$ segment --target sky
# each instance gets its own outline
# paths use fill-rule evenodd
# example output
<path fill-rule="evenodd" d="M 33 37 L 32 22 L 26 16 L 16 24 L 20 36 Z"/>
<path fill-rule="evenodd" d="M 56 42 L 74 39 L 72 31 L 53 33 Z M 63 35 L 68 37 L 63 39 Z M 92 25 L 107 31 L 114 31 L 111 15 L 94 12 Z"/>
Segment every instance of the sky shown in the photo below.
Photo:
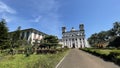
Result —
<path fill-rule="evenodd" d="M 117 21 L 119 22 L 120 20 L 120 0 L 0 0 L 0 19 L 4 18 L 5 20 L 6 18 L 7 26 L 9 29 L 9 31 L 13 31 L 17 29 L 18 26 L 21 26 L 21 29 L 25 29 L 32 28 L 36 29 L 45 33 L 58 36 L 60 38 L 62 37 L 61 28 L 61 27 L 65 26 L 67 29 L 67 31 L 70 31 L 73 26 L 76 30 L 79 30 L 79 24 L 84 24 L 86 37 L 87 38 L 91 36 L 91 34 L 96 33 L 101 31 L 105 31 L 110 29 L 113 27 L 113 23 Z"/>

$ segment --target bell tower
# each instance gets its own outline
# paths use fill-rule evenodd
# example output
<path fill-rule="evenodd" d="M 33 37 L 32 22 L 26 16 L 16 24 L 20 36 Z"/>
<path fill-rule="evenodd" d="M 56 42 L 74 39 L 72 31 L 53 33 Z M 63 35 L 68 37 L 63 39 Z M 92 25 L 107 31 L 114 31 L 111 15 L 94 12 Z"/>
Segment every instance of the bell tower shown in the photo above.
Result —
<path fill-rule="evenodd" d="M 80 24 L 79 27 L 79 29 L 81 33 L 81 35 L 85 35 L 84 32 L 85 34 L 84 25 L 85 24 Z"/>
<path fill-rule="evenodd" d="M 80 24 L 79 27 L 80 31 L 83 30 L 84 30 L 84 24 Z"/>
<path fill-rule="evenodd" d="M 62 27 L 62 33 L 65 33 L 66 31 L 66 27 Z"/>

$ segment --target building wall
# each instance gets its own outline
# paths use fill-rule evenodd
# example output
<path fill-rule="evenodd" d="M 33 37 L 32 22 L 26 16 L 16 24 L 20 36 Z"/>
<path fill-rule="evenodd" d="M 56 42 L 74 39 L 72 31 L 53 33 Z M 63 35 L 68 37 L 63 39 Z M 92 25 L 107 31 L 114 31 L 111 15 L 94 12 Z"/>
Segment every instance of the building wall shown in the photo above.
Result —
<path fill-rule="evenodd" d="M 25 39 L 26 40 L 31 44 L 33 45 L 36 39 L 37 40 L 39 44 L 42 38 L 43 39 L 45 35 L 46 34 L 42 34 L 41 32 L 34 30 L 21 30 L 21 34 L 19 35 L 21 35 L 21 39 Z"/>
<path fill-rule="evenodd" d="M 72 48 L 74 45 L 76 49 L 77 48 L 84 48 L 85 47 L 85 43 L 84 38 L 85 40 L 84 36 L 79 36 L 81 35 L 77 36 L 66 36 L 68 37 L 63 36 L 62 42 L 63 40 L 63 46 L 69 46 L 67 47 Z M 65 33 L 64 35 L 69 35 Z M 72 32 L 69 34 L 73 34 L 74 35 Z"/>
<path fill-rule="evenodd" d="M 66 27 L 62 27 L 62 34 L 63 36 L 62 35 L 63 47 L 65 47 L 66 46 L 70 48 L 82 48 L 86 47 L 85 38 L 84 29 L 84 25 L 82 24 L 80 24 L 80 30 L 76 30 L 73 28 L 72 27 L 71 31 L 66 31 Z"/>
<path fill-rule="evenodd" d="M 28 39 L 27 39 L 33 46 L 33 42 L 34 44 L 35 40 L 38 40 L 38 43 L 40 43 L 40 41 L 43 37 L 43 35 L 38 33 L 32 32 L 31 32 Z"/>

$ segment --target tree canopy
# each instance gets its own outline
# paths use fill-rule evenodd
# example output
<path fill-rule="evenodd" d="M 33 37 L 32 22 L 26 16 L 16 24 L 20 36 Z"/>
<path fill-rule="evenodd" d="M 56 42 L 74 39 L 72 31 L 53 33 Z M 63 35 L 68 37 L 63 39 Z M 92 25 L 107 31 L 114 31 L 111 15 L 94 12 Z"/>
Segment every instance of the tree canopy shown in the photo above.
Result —
<path fill-rule="evenodd" d="M 18 46 L 23 44 L 20 42 L 22 41 L 20 37 L 21 29 L 20 25 L 15 32 L 14 30 L 13 34 L 12 32 L 11 35 L 10 39 L 11 37 L 10 41 L 11 41 L 12 48 L 16 47 L 20 47 Z"/>
<path fill-rule="evenodd" d="M 90 44 L 91 45 L 93 46 L 96 47 L 98 43 L 99 44 L 99 43 L 108 43 L 109 46 L 111 43 L 112 42 L 112 45 L 113 45 L 113 42 L 115 42 L 116 40 L 118 40 L 116 37 L 119 37 L 120 36 L 120 23 L 119 22 L 116 22 L 113 24 L 113 28 L 107 31 L 102 31 L 98 33 L 95 33 L 91 35 L 91 37 L 88 38 L 88 40 Z M 116 45 L 114 45 L 116 47 Z M 120 42 L 120 40 L 119 41 Z M 115 38 L 116 38 L 116 39 Z"/>
<path fill-rule="evenodd" d="M 43 39 L 47 42 L 45 43 L 58 43 L 58 38 L 56 36 L 48 35 L 50 36 L 47 36 Z"/>
<path fill-rule="evenodd" d="M 0 21 L 0 48 L 3 49 L 7 48 L 8 46 L 7 47 L 8 41 L 8 28 L 7 28 L 5 20 L 3 19 L 4 20 Z"/>
<path fill-rule="evenodd" d="M 58 40 L 57 36 L 49 35 L 47 37 L 46 35 L 43 39 L 42 41 L 41 39 L 41 43 L 40 47 L 43 48 L 41 47 L 46 47 L 50 49 L 51 47 L 55 47 L 54 48 L 58 45 Z"/>

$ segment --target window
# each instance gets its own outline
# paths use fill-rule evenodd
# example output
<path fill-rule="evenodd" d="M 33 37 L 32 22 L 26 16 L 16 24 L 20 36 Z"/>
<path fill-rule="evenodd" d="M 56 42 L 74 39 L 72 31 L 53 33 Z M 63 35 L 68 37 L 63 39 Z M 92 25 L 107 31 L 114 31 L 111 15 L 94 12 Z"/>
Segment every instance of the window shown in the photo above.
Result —
<path fill-rule="evenodd" d="M 83 39 L 84 41 L 84 38 Z"/>

